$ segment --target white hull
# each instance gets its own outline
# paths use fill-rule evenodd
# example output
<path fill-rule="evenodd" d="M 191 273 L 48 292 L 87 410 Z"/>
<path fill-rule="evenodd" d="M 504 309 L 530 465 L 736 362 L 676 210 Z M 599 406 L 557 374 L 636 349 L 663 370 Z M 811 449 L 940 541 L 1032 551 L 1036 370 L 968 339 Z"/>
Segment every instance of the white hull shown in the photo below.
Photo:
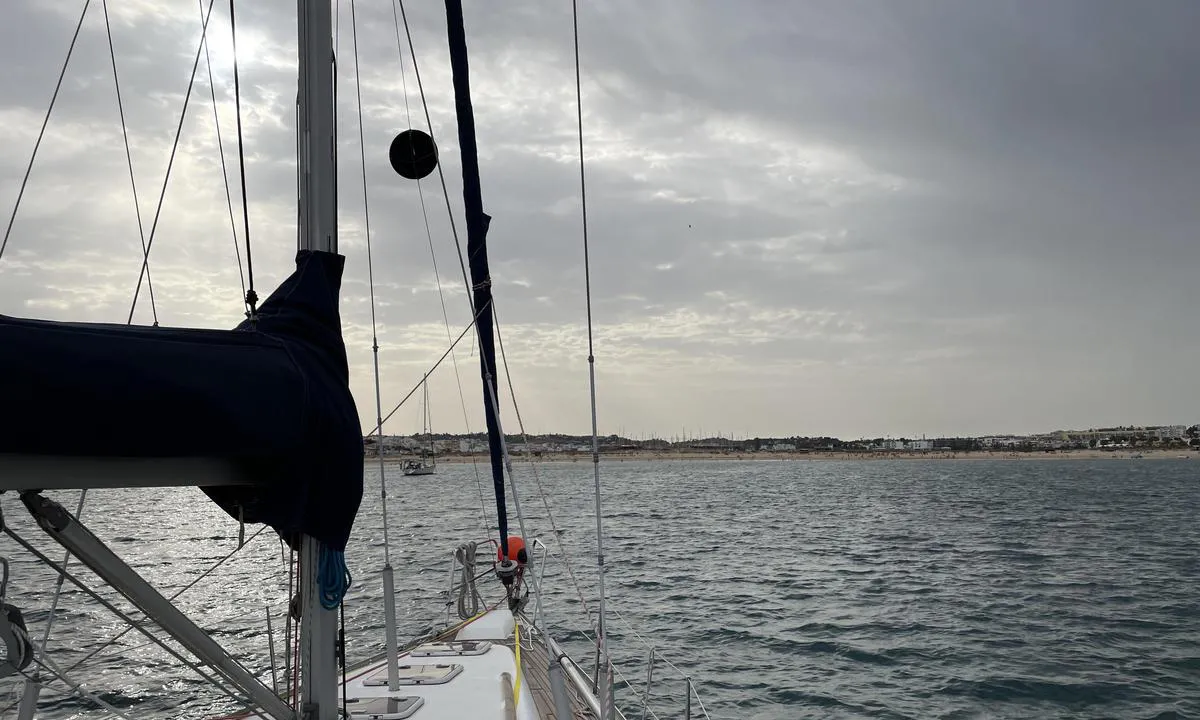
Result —
<path fill-rule="evenodd" d="M 403 475 L 408 476 L 414 476 L 433 475 L 436 471 L 436 467 L 431 465 L 418 467 L 406 468 L 403 471 Z"/>

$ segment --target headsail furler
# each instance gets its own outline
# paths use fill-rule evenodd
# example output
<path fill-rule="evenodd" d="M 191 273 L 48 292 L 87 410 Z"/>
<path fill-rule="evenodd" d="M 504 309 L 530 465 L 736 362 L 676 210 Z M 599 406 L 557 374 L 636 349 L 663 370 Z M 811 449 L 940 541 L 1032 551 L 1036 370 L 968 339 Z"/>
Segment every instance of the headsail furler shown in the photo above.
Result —
<path fill-rule="evenodd" d="M 446 0 L 448 35 L 462 167 L 463 191 L 467 230 L 467 252 L 476 325 L 479 340 L 486 423 L 488 434 L 490 460 L 496 501 L 499 538 L 504 556 L 508 555 L 508 523 L 505 497 L 503 440 L 498 419 L 498 400 L 492 306 L 492 291 L 486 244 L 486 237 L 491 219 L 483 209 L 473 110 L 471 102 L 467 50 L 461 0 Z"/>

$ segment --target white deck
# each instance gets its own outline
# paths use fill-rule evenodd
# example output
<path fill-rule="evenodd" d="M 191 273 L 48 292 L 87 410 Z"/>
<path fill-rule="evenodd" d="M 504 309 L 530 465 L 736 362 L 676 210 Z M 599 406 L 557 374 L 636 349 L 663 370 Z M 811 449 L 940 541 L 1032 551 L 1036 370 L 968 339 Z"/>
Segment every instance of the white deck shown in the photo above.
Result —
<path fill-rule="evenodd" d="M 514 651 L 517 622 L 507 607 L 500 607 L 462 625 L 453 634 L 413 647 L 399 655 L 400 685 L 396 692 L 388 692 L 386 658 L 355 669 L 347 676 L 346 695 L 349 720 L 554 720 L 556 716 L 544 665 L 550 661 L 544 647 L 521 628 L 522 652 L 519 697 L 512 703 L 514 687 L 517 683 L 517 659 Z M 576 690 L 569 690 L 570 720 L 595 720 Z M 252 711 L 209 720 L 269 720 L 268 716 Z M 341 703 L 340 682 L 337 700 Z"/>
<path fill-rule="evenodd" d="M 401 677 L 410 676 L 409 684 L 401 684 L 397 692 L 387 691 L 387 661 L 379 661 L 348 676 L 346 690 L 347 708 L 353 720 L 399 720 L 408 717 L 418 720 L 460 720 L 470 718 L 482 720 L 537 720 L 539 716 L 527 682 L 522 677 L 514 711 L 507 710 L 519 677 L 514 651 L 501 643 L 512 640 L 516 622 L 508 609 L 501 607 L 460 628 L 452 643 L 427 643 L 400 655 Z M 420 698 L 419 706 L 410 702 L 411 713 L 380 714 L 378 709 L 362 707 L 357 712 L 355 706 L 370 698 Z M 404 708 L 402 701 L 395 709 Z M 448 681 L 439 680 L 449 674 Z"/>

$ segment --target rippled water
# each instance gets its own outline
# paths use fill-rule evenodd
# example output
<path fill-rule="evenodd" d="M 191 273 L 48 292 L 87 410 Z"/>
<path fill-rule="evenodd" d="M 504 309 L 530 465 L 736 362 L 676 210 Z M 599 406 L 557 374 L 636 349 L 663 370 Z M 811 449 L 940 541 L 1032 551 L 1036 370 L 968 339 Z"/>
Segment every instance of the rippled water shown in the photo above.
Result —
<path fill-rule="evenodd" d="M 1200 718 L 1200 527 L 1200 479 L 1195 461 L 979 461 L 612 463 L 605 465 L 608 593 L 620 615 L 612 620 L 614 656 L 631 680 L 644 683 L 646 650 L 625 628 L 625 619 L 694 679 L 713 718 Z M 194 490 L 92 492 L 84 515 L 95 531 L 163 590 L 172 593 L 236 546 L 237 526 Z M 471 466 L 442 466 L 437 476 L 389 480 L 392 539 L 403 631 L 413 635 L 445 614 L 441 595 L 455 543 L 481 536 L 479 496 Z M 179 601 L 190 614 L 269 680 L 265 619 L 268 605 L 281 639 L 288 578 L 277 541 L 265 532 Z M 133 632 L 117 646 L 70 674 L 136 717 L 193 717 L 231 705 Z M 371 476 L 348 559 L 356 581 L 346 603 L 351 662 L 382 650 L 379 571 L 383 555 L 377 475 Z M 595 591 L 589 462 L 542 465 L 540 475 L 589 602 Z M 110 613 L 68 588 L 50 647 L 58 665 L 70 664 L 124 627 Z M 10 597 L 40 633 L 54 578 L 5 537 L 0 552 L 14 560 Z M 551 559 L 546 604 L 552 628 L 588 656 L 577 627 L 587 626 L 561 563 Z M 552 534 L 528 470 L 518 470 L 530 533 Z M 38 534 L 14 497 L 2 498 L 7 521 L 57 559 L 62 553 Z M 684 681 L 671 679 L 654 691 L 653 706 L 663 718 L 680 716 Z M 74 718 L 87 707 L 56 689 L 44 696 L 43 718 Z M 14 684 L 0 680 L 0 718 L 16 713 L 6 707 Z M 57 497 L 73 508 L 74 492 Z"/>

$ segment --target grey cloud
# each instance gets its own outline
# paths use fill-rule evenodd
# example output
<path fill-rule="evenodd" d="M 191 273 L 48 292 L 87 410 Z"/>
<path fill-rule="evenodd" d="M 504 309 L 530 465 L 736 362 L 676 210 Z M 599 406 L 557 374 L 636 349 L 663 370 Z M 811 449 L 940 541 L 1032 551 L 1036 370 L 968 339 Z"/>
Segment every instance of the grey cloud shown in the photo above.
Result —
<path fill-rule="evenodd" d="M 1200 53 L 1191 37 L 1200 9 L 1190 2 L 951 3 L 623 1 L 581 7 L 585 131 L 603 424 L 670 433 L 681 424 L 748 433 L 965 433 L 1116 422 L 1192 421 L 1200 396 L 1184 379 L 1199 355 L 1195 283 L 1200 107 L 1193 77 Z M 570 7 L 469 2 L 467 18 L 486 207 L 495 217 L 490 236 L 497 301 L 526 419 L 540 429 L 582 430 L 587 424 Z M 0 267 L 0 312 L 121 321 L 139 259 L 102 26 L 92 14 L 50 130 L 58 143 L 36 168 L 16 236 Z M 386 2 L 357 4 L 374 265 L 388 397 L 402 395 L 445 341 L 416 185 L 396 178 L 386 164 L 386 142 L 408 124 L 391 12 Z M 285 275 L 294 247 L 294 3 L 272 0 L 241 5 L 238 24 L 247 54 L 242 71 L 255 266 L 260 292 Z M 239 291 L 203 67 L 152 261 L 166 322 L 221 326 L 237 320 Z M 152 211 L 198 35 L 198 5 L 184 1 L 128 4 L 113 25 L 144 213 Z M 12 198 L 72 27 L 71 8 L 17 3 L 0 29 L 0 57 L 10 70 L 1 84 L 0 197 Z M 343 7 L 339 59 L 342 248 L 349 258 L 344 315 L 359 399 L 371 398 L 365 250 L 349 14 Z M 441 9 L 437 4 L 409 4 L 410 19 L 454 209 L 461 218 L 461 187 Z M 432 179 L 422 185 L 453 333 L 469 319 L 440 187 Z M 216 81 L 228 162 L 235 161 L 228 58 L 221 56 Z M 461 424 L 453 374 L 435 377 L 435 416 Z M 479 404 L 465 345 L 460 362 L 471 408 Z M 414 126 L 424 126 L 411 67 L 406 81 Z M 213 31 L 227 32 L 222 7 Z"/>

